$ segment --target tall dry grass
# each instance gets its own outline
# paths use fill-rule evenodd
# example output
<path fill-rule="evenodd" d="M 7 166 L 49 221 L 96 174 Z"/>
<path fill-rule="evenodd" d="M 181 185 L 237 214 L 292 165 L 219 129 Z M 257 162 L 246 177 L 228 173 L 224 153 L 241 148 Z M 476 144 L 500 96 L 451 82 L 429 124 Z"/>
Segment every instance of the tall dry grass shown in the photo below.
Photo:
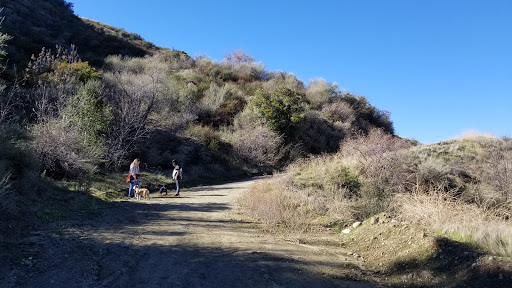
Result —
<path fill-rule="evenodd" d="M 492 253 L 505 256 L 512 256 L 512 223 L 499 216 L 504 211 L 496 211 L 497 208 L 487 208 L 465 202 L 454 193 L 448 193 L 442 190 L 434 190 L 425 192 L 418 192 L 410 194 L 398 194 L 394 196 L 393 201 L 396 210 L 396 214 L 401 220 L 419 224 L 436 229 L 457 239 L 474 245 Z"/>
<path fill-rule="evenodd" d="M 286 185 L 281 181 L 273 178 L 260 181 L 257 185 L 253 185 L 246 193 L 241 196 L 238 202 L 251 217 L 266 224 L 270 224 L 276 227 L 282 227 L 294 231 L 306 231 L 311 224 L 311 220 L 306 213 L 307 209 L 304 204 L 297 200 Z"/>
<path fill-rule="evenodd" d="M 346 224 L 356 220 L 363 220 L 377 213 L 390 212 L 400 219 L 433 228 L 457 240 L 469 243 L 494 254 L 512 256 L 512 203 L 510 199 L 512 172 L 512 140 L 505 138 L 474 137 L 448 141 L 430 145 L 413 146 L 404 140 L 375 129 L 367 135 L 354 136 L 344 140 L 339 153 L 332 155 L 325 155 L 299 161 L 289 166 L 285 175 L 276 180 L 271 180 L 253 190 L 262 189 L 257 199 L 246 198 L 247 203 L 251 202 L 253 215 L 270 223 L 278 223 L 282 226 L 302 231 L 331 223 Z M 276 215 L 264 209 L 282 212 Z M 285 200 L 271 201 L 280 197 Z M 294 213 L 283 212 L 295 209 Z M 265 217 L 278 220 L 272 221 Z"/>

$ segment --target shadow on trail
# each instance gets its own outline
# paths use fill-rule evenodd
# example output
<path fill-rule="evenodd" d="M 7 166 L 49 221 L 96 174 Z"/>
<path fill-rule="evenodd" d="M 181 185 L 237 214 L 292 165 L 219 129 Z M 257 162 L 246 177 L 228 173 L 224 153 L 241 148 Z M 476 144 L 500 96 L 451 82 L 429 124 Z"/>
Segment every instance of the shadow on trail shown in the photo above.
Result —
<path fill-rule="evenodd" d="M 79 217 L 55 224 L 64 227 L 72 227 L 84 229 L 100 230 L 111 229 L 123 229 L 126 227 L 140 227 L 155 221 L 164 220 L 176 220 L 167 213 L 169 212 L 175 212 L 179 215 L 181 213 L 185 214 L 193 212 L 216 212 L 230 209 L 229 205 L 222 203 L 183 203 L 179 202 L 171 203 L 156 203 L 149 200 L 130 200 L 132 201 L 110 202 L 102 204 L 99 210 L 101 214 L 91 218 L 87 217 Z"/>
<path fill-rule="evenodd" d="M 32 256 L 33 267 L 16 267 L 7 275 L 0 275 L 0 280 L 4 288 L 17 287 L 168 287 L 335 287 L 382 287 L 374 284 L 350 281 L 349 279 L 334 279 L 310 271 L 306 268 L 316 263 L 282 257 L 255 251 L 192 246 L 185 243 L 172 245 L 161 245 L 147 244 L 135 245 L 119 243 L 105 243 L 90 239 L 82 239 L 54 237 L 47 240 L 46 250 Z M 318 263 L 335 267 L 339 263 Z"/>

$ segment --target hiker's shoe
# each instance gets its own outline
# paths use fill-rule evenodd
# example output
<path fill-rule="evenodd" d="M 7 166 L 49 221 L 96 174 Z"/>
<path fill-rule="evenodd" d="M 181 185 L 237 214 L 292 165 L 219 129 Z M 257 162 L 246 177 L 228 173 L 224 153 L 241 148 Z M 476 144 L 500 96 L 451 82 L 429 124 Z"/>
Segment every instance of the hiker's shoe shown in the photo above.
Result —
<path fill-rule="evenodd" d="M 179 196 L 179 193 L 177 193 L 172 196 L 174 197 Z"/>

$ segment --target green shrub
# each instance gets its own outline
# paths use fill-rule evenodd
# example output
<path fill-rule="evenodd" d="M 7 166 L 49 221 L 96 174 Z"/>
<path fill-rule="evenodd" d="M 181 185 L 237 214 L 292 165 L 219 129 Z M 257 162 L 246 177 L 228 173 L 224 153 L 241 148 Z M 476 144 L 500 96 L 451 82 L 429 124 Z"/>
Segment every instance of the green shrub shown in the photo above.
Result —
<path fill-rule="evenodd" d="M 295 128 L 303 121 L 305 108 L 302 99 L 301 95 L 294 91 L 287 88 L 280 88 L 271 92 L 263 90 L 258 91 L 252 101 L 252 105 L 254 105 L 259 114 L 271 130 L 277 133 L 287 136 L 291 136 L 293 133 Z"/>
<path fill-rule="evenodd" d="M 218 150 L 220 146 L 221 140 L 219 133 L 212 128 L 207 126 L 195 125 L 190 125 L 186 131 L 186 135 L 197 140 L 201 143 L 213 150 Z"/>
<path fill-rule="evenodd" d="M 365 97 L 357 97 L 353 95 L 349 94 L 345 94 L 339 99 L 349 104 L 356 114 L 355 125 L 357 129 L 367 133 L 373 128 L 382 128 L 386 133 L 394 134 L 394 130 L 393 125 L 390 119 L 390 112 L 382 110 L 376 108 L 369 103 Z"/>
<path fill-rule="evenodd" d="M 110 125 L 111 117 L 111 109 L 109 105 L 105 103 L 104 88 L 100 82 L 96 81 L 89 81 L 79 89 L 76 95 L 72 98 L 70 100 L 65 111 L 72 120 L 74 126 L 84 134 L 87 138 L 87 144 L 92 146 L 99 145 L 104 145 L 105 135 Z"/>
<path fill-rule="evenodd" d="M 347 197 L 351 197 L 358 194 L 361 187 L 360 181 L 354 172 L 337 160 L 331 159 L 332 162 L 328 163 L 323 163 L 318 159 L 310 161 L 301 168 L 292 169 L 293 173 L 292 183 L 298 187 L 303 189 L 308 188 L 313 188 L 322 190 L 335 189 L 337 190 L 342 189 L 346 189 L 348 192 Z"/>
<path fill-rule="evenodd" d="M 297 129 L 292 142 L 299 143 L 308 154 L 335 153 L 339 148 L 339 144 L 345 135 L 342 129 L 339 128 L 321 117 L 318 113 L 310 112 L 306 113 L 303 121 Z"/>
<path fill-rule="evenodd" d="M 304 85 L 294 74 L 278 71 L 280 72 L 275 72 L 269 73 L 268 77 L 269 79 L 263 83 L 263 88 L 269 91 L 272 91 L 281 88 L 287 88 L 296 92 L 301 93 L 304 91 Z"/>

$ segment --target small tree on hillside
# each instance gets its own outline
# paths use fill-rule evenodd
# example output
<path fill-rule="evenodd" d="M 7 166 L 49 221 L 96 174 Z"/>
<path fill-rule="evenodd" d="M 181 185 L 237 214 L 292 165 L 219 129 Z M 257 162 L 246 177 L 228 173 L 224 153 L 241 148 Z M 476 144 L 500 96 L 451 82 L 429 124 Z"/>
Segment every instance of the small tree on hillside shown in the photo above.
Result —
<path fill-rule="evenodd" d="M 107 165 L 117 169 L 121 167 L 127 161 L 126 157 L 140 146 L 143 140 L 148 137 L 150 130 L 147 124 L 150 113 L 153 111 L 157 96 L 164 92 L 168 66 L 157 57 L 141 58 L 122 58 L 115 56 L 106 59 L 107 67 L 110 71 L 105 74 L 105 79 L 109 87 L 109 91 L 107 97 L 109 104 L 112 108 L 112 118 L 109 136 L 108 146 L 109 146 Z"/>

